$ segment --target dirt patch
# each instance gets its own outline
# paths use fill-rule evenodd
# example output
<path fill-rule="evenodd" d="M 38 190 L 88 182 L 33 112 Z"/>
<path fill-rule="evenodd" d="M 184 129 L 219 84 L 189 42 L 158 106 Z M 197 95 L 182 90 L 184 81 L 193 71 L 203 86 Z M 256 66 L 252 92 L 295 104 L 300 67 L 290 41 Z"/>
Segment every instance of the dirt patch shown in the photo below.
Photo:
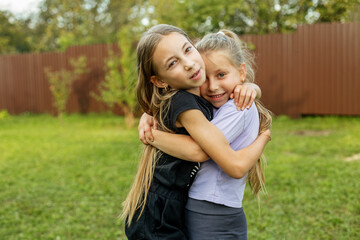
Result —
<path fill-rule="evenodd" d="M 333 132 L 330 130 L 298 130 L 300 131 L 295 131 L 294 133 L 295 135 L 304 136 L 327 136 L 331 134 Z"/>
<path fill-rule="evenodd" d="M 360 161 L 360 153 L 356 154 L 352 156 L 345 158 L 346 163 L 347 162 Z"/>

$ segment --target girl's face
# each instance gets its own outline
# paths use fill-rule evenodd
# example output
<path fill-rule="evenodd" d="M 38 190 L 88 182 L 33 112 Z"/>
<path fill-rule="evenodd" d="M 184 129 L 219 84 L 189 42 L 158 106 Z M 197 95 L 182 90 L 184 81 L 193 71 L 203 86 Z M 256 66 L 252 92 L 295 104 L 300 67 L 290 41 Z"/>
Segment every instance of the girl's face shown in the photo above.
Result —
<path fill-rule="evenodd" d="M 234 89 L 236 85 L 243 83 L 245 79 L 246 75 L 246 67 L 244 63 L 239 66 L 240 67 L 235 67 L 229 59 L 229 55 L 226 51 L 222 50 L 212 51 L 201 54 L 205 63 L 206 69 L 206 80 L 204 84 L 200 87 L 201 96 L 211 103 L 214 107 L 219 108 L 229 100 L 230 96 Z"/>
<path fill-rule="evenodd" d="M 177 89 L 183 89 L 195 94 L 199 95 L 200 93 L 199 87 L 204 83 L 206 78 L 205 73 L 205 65 L 199 53 L 192 44 L 188 41 L 186 37 L 178 33 L 170 33 L 161 39 L 153 54 L 153 62 L 157 75 L 151 77 L 151 81 L 158 87 L 164 87 L 168 85 L 172 88 Z"/>

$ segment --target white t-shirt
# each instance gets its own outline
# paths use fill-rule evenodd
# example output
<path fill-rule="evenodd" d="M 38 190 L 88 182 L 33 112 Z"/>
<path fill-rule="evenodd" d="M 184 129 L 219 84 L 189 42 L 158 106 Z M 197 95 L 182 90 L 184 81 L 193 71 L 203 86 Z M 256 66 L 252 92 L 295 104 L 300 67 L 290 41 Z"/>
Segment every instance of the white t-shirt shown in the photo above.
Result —
<path fill-rule="evenodd" d="M 230 207 L 241 208 L 246 182 L 247 175 L 240 179 L 236 179 L 229 176 L 211 159 L 210 159 L 202 164 L 189 191 L 189 197 L 198 200 L 204 200 L 218 204 L 221 204 Z M 259 127 L 259 117 L 257 109 L 254 103 L 248 110 L 240 111 L 237 110 L 233 100 L 230 100 L 219 108 L 214 110 L 214 117 L 211 122 L 219 128 L 225 136 L 233 150 L 238 150 L 247 147 L 257 138 Z"/>

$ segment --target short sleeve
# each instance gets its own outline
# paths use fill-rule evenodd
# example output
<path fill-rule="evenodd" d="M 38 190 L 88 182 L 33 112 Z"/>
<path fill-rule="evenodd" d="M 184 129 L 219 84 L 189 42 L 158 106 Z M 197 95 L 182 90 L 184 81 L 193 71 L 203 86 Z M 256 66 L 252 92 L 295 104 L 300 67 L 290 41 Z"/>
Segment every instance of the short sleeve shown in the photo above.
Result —
<path fill-rule="evenodd" d="M 229 100 L 229 101 L 219 108 L 216 112 L 212 121 L 211 122 L 218 127 L 225 136 L 228 142 L 231 143 L 244 131 L 246 114 L 248 110 L 246 109 L 243 111 L 239 111 L 237 110 L 233 100 Z"/>
<path fill-rule="evenodd" d="M 175 130 L 176 128 L 175 124 L 177 119 L 180 114 L 188 110 L 195 109 L 202 111 L 196 99 L 196 96 L 192 94 L 185 91 L 180 90 L 172 97 L 168 114 L 168 119 L 167 123 L 170 128 L 171 129 Z"/>

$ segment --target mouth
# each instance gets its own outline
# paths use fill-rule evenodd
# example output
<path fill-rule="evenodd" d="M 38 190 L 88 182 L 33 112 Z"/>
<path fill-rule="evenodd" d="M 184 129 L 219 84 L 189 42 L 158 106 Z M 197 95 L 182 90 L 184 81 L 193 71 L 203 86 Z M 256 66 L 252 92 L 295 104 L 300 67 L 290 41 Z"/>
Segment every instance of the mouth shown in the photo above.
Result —
<path fill-rule="evenodd" d="M 190 78 L 192 80 L 198 80 L 200 78 L 201 74 L 200 69 L 194 73 Z"/>
<path fill-rule="evenodd" d="M 215 101 L 220 99 L 226 94 L 224 93 L 220 93 L 222 94 L 211 95 L 209 96 L 211 100 Z"/>

